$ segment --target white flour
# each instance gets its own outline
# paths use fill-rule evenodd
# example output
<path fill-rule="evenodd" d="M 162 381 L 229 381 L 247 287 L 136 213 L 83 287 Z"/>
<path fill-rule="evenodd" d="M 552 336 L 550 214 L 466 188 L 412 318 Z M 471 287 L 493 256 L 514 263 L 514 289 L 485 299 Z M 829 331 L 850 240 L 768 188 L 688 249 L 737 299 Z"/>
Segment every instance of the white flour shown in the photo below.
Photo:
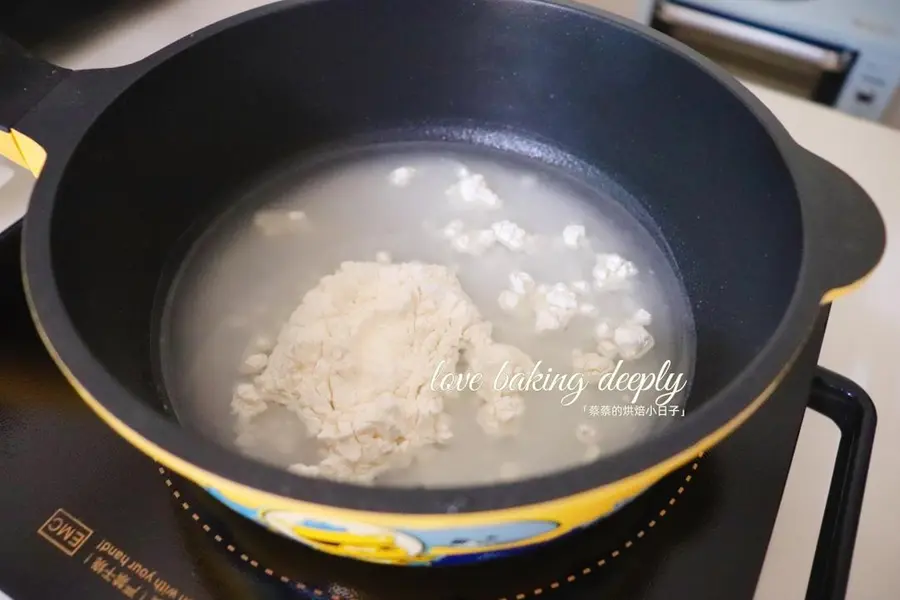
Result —
<path fill-rule="evenodd" d="M 278 337 L 277 344 L 253 384 L 238 387 L 232 403 L 244 445 L 254 446 L 253 418 L 267 409 L 270 402 L 282 405 L 300 417 L 309 435 L 319 441 L 323 459 L 316 465 L 296 464 L 290 467 L 294 472 L 367 483 L 387 469 L 407 467 L 421 449 L 445 443 L 452 437 L 451 422 L 444 408 L 445 394 L 429 385 L 437 365 L 442 364 L 455 371 L 462 356 L 477 370 L 497 372 L 504 362 L 511 362 L 515 371 L 526 372 L 534 366 L 532 360 L 518 349 L 494 342 L 490 326 L 462 289 L 456 276 L 446 267 L 413 263 L 387 265 L 375 262 L 345 262 L 335 274 L 327 276 L 307 294 Z M 523 399 L 516 393 L 494 393 L 488 386 L 479 390 L 479 422 L 489 434 L 499 433 L 523 412 Z"/>
<path fill-rule="evenodd" d="M 651 236 L 612 199 L 532 165 L 513 164 L 487 156 L 416 150 L 354 160 L 287 177 L 251 194 L 246 201 L 265 208 L 228 215 L 197 245 L 177 281 L 164 318 L 163 359 L 167 386 L 180 419 L 248 455 L 299 473 L 364 483 L 440 486 L 514 479 L 571 466 L 609 454 L 649 434 L 675 417 L 607 416 L 630 401 L 631 392 L 586 389 L 572 405 L 562 405 L 563 391 L 549 388 L 520 391 L 493 386 L 500 371 L 582 374 L 593 383 L 624 359 L 624 372 L 656 372 L 666 359 L 689 379 L 693 350 L 691 317 L 674 271 Z M 434 386 L 436 373 L 484 374 L 481 387 L 450 392 Z M 650 407 L 655 397 L 647 394 L 635 408 Z"/>

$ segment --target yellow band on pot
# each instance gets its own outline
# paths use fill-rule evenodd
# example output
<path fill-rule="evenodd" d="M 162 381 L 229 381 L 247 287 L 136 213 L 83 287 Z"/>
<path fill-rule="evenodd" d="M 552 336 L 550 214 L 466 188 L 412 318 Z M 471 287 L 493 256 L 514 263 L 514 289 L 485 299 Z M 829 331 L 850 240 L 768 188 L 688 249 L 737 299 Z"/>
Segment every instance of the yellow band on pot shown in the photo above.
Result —
<path fill-rule="evenodd" d="M 23 167 L 27 168 L 35 177 L 39 176 L 46 162 L 47 154 L 42 146 L 26 135 L 14 129 L 8 131 L 0 131 L 0 155 Z"/>

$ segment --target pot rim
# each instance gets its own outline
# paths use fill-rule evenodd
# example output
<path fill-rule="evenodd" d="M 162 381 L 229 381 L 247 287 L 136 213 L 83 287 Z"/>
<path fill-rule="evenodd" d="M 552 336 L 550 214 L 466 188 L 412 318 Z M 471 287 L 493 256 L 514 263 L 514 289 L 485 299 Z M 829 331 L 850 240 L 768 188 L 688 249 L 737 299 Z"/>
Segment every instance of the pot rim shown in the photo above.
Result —
<path fill-rule="evenodd" d="M 402 488 L 358 485 L 296 475 L 232 452 L 164 417 L 127 391 L 90 352 L 67 314 L 57 288 L 50 247 L 50 231 L 56 190 L 77 144 L 73 142 L 67 150 L 52 152 L 32 195 L 23 230 L 22 271 L 29 308 L 42 339 L 55 362 L 77 392 L 107 424 L 147 454 L 195 482 L 227 489 L 236 487 L 286 500 L 355 511 L 419 515 L 497 511 L 548 502 L 614 485 L 655 470 L 660 478 L 718 442 L 758 409 L 791 366 L 818 314 L 821 295 L 811 269 L 808 208 L 804 206 L 802 189 L 797 189 L 804 230 L 802 255 L 797 284 L 781 321 L 758 355 L 732 381 L 684 419 L 616 453 L 587 464 L 523 480 L 486 485 L 439 488 Z M 739 100 L 769 134 L 795 181 L 802 165 L 795 156 L 802 151 L 770 111 L 757 98 L 728 73 L 698 53 L 660 33 L 590 7 L 565 0 L 513 0 L 581 13 L 583 18 L 601 20 L 660 45 L 701 69 Z M 268 15 L 301 7 L 310 0 L 283 0 L 224 19 L 179 40 L 126 68 L 134 82 L 169 58 L 221 32 Z M 107 107 L 99 105 L 87 128 Z M 106 97 L 107 106 L 119 94 Z"/>

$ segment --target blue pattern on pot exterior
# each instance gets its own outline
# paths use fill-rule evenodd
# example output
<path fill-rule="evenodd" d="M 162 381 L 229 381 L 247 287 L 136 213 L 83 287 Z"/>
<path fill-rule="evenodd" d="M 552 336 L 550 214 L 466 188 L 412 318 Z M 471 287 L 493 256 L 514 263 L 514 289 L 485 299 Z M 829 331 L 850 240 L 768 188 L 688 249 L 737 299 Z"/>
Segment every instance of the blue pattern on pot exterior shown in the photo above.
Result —
<path fill-rule="evenodd" d="M 388 529 L 365 523 L 335 522 L 290 511 L 258 509 L 245 506 L 230 499 L 214 488 L 207 488 L 207 492 L 235 512 L 279 534 L 317 550 L 334 554 L 334 547 L 349 548 L 369 561 L 412 566 L 447 565 L 460 565 L 513 556 L 544 545 L 560 526 L 558 522 L 546 520 L 528 520 L 467 527 L 443 528 L 416 528 Z M 591 526 L 613 514 L 633 500 L 635 496 L 616 503 L 612 510 L 567 533 L 562 537 Z"/>

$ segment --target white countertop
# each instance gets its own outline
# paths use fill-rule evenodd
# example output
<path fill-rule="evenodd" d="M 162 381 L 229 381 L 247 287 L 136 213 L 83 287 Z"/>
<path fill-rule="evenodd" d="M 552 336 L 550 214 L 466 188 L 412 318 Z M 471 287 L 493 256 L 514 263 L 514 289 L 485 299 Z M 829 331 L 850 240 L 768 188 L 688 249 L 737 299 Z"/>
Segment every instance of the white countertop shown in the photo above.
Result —
<path fill-rule="evenodd" d="M 751 87 L 801 144 L 848 172 L 874 197 L 888 225 L 889 250 L 878 270 L 861 290 L 838 301 L 832 310 L 820 364 L 855 380 L 871 394 L 879 411 L 879 422 L 848 596 L 852 600 L 889 600 L 898 597 L 900 571 L 895 564 L 900 552 L 900 523 L 893 512 L 900 489 L 900 405 L 893 396 L 900 393 L 900 369 L 891 352 L 900 350 L 900 311 L 895 294 L 900 294 L 900 248 L 892 244 L 893 234 L 900 231 L 900 132 L 850 117 L 816 105 L 761 88 Z M 808 411 L 755 600 L 787 600 L 803 598 L 828 487 L 838 436 L 837 429 L 823 417 Z M 82 39 L 70 40 L 45 52 L 61 65 L 76 68 L 116 66 L 132 62 L 204 26 L 242 10 L 265 4 L 268 0 L 181 0 L 143 4 L 136 10 L 112 16 L 108 22 Z M 20 169 L 4 187 L 9 168 L 0 163 L 0 231 L 22 215 L 31 183 Z"/>
<path fill-rule="evenodd" d="M 900 393 L 900 372 L 892 355 L 900 349 L 900 306 L 895 295 L 900 289 L 900 248 L 894 236 L 900 231 L 900 132 L 774 92 L 751 88 L 782 122 L 799 143 L 846 171 L 874 198 L 888 227 L 888 249 L 875 274 L 860 290 L 837 301 L 832 309 L 819 364 L 857 381 L 872 397 L 878 411 L 878 426 L 847 598 L 854 600 L 885 600 L 898 598 L 900 578 L 895 558 L 900 555 L 900 524 L 894 512 L 900 487 L 900 407 L 894 395 Z M 757 595 L 758 600 L 802 598 L 816 540 L 838 436 L 835 425 L 808 410 Z"/>

